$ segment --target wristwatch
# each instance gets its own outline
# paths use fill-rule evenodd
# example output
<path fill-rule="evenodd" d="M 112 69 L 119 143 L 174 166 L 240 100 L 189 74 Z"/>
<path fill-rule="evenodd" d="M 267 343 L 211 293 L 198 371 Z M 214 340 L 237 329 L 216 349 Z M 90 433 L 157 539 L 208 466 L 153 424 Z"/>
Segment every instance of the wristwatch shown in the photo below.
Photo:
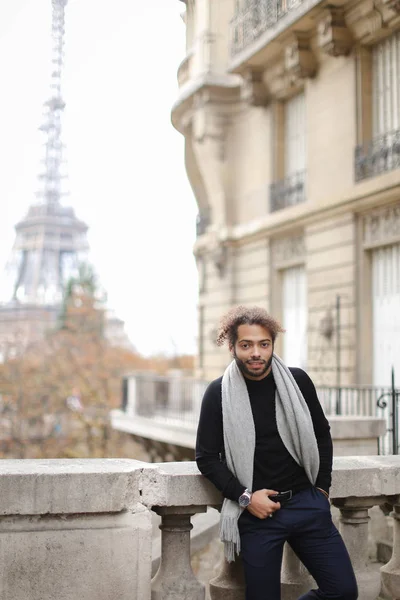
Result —
<path fill-rule="evenodd" d="M 251 502 L 252 492 L 246 488 L 242 494 L 239 498 L 238 502 L 241 507 L 245 508 L 251 504 Z"/>

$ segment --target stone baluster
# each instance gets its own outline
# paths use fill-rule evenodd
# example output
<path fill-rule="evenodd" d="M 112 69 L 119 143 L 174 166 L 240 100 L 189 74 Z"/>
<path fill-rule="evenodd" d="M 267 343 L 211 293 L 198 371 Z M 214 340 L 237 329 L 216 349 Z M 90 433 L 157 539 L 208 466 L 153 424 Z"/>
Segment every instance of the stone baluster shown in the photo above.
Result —
<path fill-rule="evenodd" d="M 383 589 L 386 595 L 394 600 L 400 600 L 400 504 L 394 504 L 393 511 L 391 514 L 394 520 L 393 541 L 393 551 L 391 560 L 381 568 L 381 573 Z"/>
<path fill-rule="evenodd" d="M 285 543 L 284 550 L 281 582 L 282 580 L 282 597 L 285 600 L 295 600 L 307 591 L 313 587 L 313 580 L 304 566 L 300 561 L 289 545 Z"/>
<path fill-rule="evenodd" d="M 244 600 L 245 594 L 245 588 L 243 568 L 241 557 L 239 555 L 234 562 L 228 563 L 224 557 L 222 559 L 220 572 L 214 579 L 210 580 L 210 594 L 211 600 Z"/>
<path fill-rule="evenodd" d="M 381 587 L 381 580 L 379 572 L 371 568 L 368 564 L 368 541 L 369 517 L 368 510 L 373 506 L 382 502 L 382 498 L 361 498 L 349 497 L 351 498 L 334 500 L 333 504 L 339 508 L 341 513 L 340 522 L 340 532 L 350 555 L 356 577 L 359 590 L 359 598 L 366 600 L 375 600 L 379 595 Z"/>
<path fill-rule="evenodd" d="M 173 506 L 169 507 L 154 507 L 154 511 L 162 517 L 161 528 L 161 560 L 159 568 L 152 581 L 152 587 L 151 600 L 205 600 L 205 588 L 196 578 L 192 570 L 190 560 L 190 533 L 192 526 L 190 519 L 195 513 L 206 512 L 207 506 Z"/>

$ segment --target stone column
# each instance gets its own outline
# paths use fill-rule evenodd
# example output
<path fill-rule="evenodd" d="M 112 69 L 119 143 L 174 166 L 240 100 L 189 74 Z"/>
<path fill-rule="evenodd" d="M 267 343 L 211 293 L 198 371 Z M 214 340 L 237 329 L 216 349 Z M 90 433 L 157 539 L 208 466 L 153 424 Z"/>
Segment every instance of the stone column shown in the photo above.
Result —
<path fill-rule="evenodd" d="M 381 575 L 384 592 L 394 600 L 400 600 L 400 503 L 393 506 L 393 511 L 391 514 L 394 520 L 393 543 L 393 551 L 391 560 L 386 565 L 381 568 Z"/>
<path fill-rule="evenodd" d="M 223 558 L 221 564 L 221 570 L 218 576 L 210 581 L 210 594 L 211 600 L 244 600 L 245 594 L 245 588 L 243 568 L 241 557 L 239 555 L 234 562 L 228 563 L 224 557 Z"/>
<path fill-rule="evenodd" d="M 205 600 L 205 588 L 196 578 L 191 568 L 190 555 L 190 532 L 193 526 L 190 521 L 191 516 L 200 512 L 206 512 L 207 506 L 172 506 L 170 507 L 155 507 L 154 511 L 162 517 L 160 528 L 162 533 L 161 546 L 161 560 L 159 568 L 152 581 L 152 587 L 151 600 Z"/>
<path fill-rule="evenodd" d="M 357 580 L 359 591 L 359 598 L 366 600 L 374 600 L 379 596 L 381 585 L 380 574 L 368 567 L 368 538 L 369 520 L 368 509 L 377 504 L 382 502 L 382 498 L 354 498 L 335 500 L 332 503 L 339 508 L 341 513 L 340 522 L 340 531 L 350 556 Z"/>
<path fill-rule="evenodd" d="M 282 597 L 285 600 L 295 600 L 313 587 L 313 580 L 304 566 L 300 561 L 289 545 L 285 543 L 284 550 L 281 582 L 282 580 Z"/>

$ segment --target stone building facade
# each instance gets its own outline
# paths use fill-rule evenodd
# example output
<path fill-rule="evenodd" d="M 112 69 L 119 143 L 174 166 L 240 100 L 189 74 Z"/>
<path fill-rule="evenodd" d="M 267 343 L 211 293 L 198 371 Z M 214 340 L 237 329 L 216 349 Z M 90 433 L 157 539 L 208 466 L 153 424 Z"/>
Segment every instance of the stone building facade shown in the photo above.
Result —
<path fill-rule="evenodd" d="M 183 15 L 187 37 L 187 53 L 178 70 L 179 93 L 172 110 L 172 125 L 185 136 L 185 167 L 199 207 L 195 252 L 199 275 L 198 375 L 210 379 L 219 375 L 229 356 L 215 345 L 215 332 L 220 314 L 238 303 L 262 305 L 282 321 L 287 333 L 278 341 L 277 350 L 290 365 L 305 367 L 318 384 L 389 384 L 392 364 L 400 377 L 400 6 L 397 0 L 339 0 L 332 4 L 319 0 L 186 0 Z"/>

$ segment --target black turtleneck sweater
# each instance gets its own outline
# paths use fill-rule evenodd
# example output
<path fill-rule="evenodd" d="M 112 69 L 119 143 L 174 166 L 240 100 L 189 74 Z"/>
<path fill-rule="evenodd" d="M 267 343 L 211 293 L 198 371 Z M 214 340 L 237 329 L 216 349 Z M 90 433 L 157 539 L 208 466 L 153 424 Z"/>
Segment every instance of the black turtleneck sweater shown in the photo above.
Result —
<path fill-rule="evenodd" d="M 265 488 L 283 492 L 291 489 L 294 493 L 311 486 L 303 468 L 299 466 L 289 453 L 282 441 L 277 428 L 275 408 L 275 398 L 276 386 L 272 373 L 260 381 L 245 379 L 249 395 L 256 432 L 256 444 L 254 458 L 253 485 L 252 492 Z M 245 487 L 231 472 L 226 465 L 223 438 L 221 377 L 210 383 L 203 398 L 196 442 L 196 461 L 199 469 L 222 493 L 224 497 L 237 501 Z M 320 456 L 320 468 L 316 485 L 328 493 L 331 483 L 332 459 L 333 451 L 329 425 L 318 399 L 315 388 L 309 376 L 300 368 L 290 368 L 292 373 L 302 393 L 310 411 Z"/>

